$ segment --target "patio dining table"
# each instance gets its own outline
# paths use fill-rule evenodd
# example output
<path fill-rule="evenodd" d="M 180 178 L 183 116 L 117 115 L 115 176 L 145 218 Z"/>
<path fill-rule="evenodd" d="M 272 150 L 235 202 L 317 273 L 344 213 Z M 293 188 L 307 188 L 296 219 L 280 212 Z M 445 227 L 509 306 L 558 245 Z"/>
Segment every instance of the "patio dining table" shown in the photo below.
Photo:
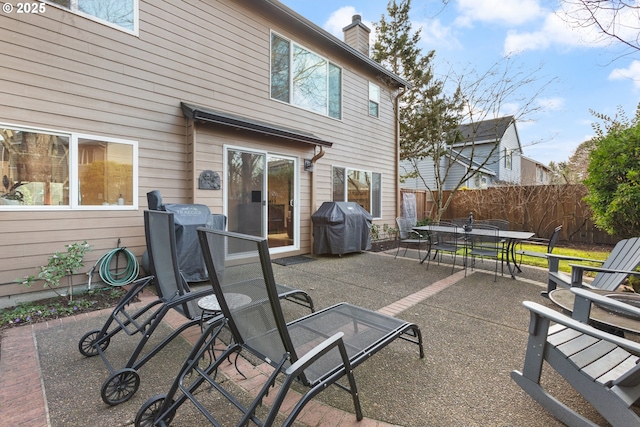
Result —
<path fill-rule="evenodd" d="M 522 272 L 516 261 L 515 247 L 520 241 L 527 240 L 536 235 L 532 232 L 503 230 L 497 230 L 498 237 L 505 242 L 504 251 L 507 264 L 511 277 L 515 279 L 515 271 Z M 475 229 L 467 230 L 463 227 L 456 227 L 436 225 L 415 226 L 413 229 L 418 232 L 427 232 L 427 234 L 434 232 L 448 233 L 472 236 L 478 236 L 491 237 L 496 235 L 492 230 L 482 229 Z M 426 255 L 421 261 L 423 263 L 430 254 L 430 247 Z"/>

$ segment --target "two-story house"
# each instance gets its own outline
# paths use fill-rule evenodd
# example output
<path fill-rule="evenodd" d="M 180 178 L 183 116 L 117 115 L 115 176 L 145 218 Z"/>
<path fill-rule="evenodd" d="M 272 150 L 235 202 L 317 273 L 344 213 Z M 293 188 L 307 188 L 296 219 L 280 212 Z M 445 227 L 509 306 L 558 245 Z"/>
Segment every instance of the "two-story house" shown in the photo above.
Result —
<path fill-rule="evenodd" d="M 0 174 L 3 178 L 0 197 L 0 300 L 33 290 L 13 283 L 14 278 L 37 273 L 36 266 L 45 264 L 47 257 L 68 243 L 86 241 L 94 247 L 84 262 L 89 265 L 122 240 L 122 244 L 139 256 L 144 250 L 143 210 L 147 208 L 146 192 L 159 189 L 165 203 L 198 203 L 228 217 L 228 229 L 266 237 L 275 256 L 309 253 L 312 247 L 312 213 L 325 201 L 358 201 L 380 223 L 393 223 L 399 199 L 398 132 L 394 104 L 407 83 L 368 57 L 368 30 L 357 17 L 345 27 L 345 43 L 275 0 L 184 0 L 179 2 L 139 0 L 76 2 L 65 0 L 31 2 L 30 11 L 6 8 L 0 16 L 0 46 L 4 55 L 0 67 L 1 94 L 0 99 Z"/>
<path fill-rule="evenodd" d="M 459 130 L 460 140 L 449 148 L 449 153 L 441 157 L 440 168 L 440 176 L 444 177 L 443 190 L 451 190 L 460 183 L 466 188 L 483 188 L 500 183 L 521 184 L 521 160 L 522 148 L 516 126 L 516 120 L 512 115 L 504 117 L 460 125 Z M 434 170 L 435 166 L 432 159 L 426 159 L 419 162 L 417 166 L 421 177 L 415 178 L 407 178 L 402 184 L 402 188 L 413 189 L 426 189 L 423 179 L 431 190 L 435 190 L 437 186 Z M 414 168 L 410 162 L 404 161 L 401 164 L 401 174 L 413 172 Z"/>

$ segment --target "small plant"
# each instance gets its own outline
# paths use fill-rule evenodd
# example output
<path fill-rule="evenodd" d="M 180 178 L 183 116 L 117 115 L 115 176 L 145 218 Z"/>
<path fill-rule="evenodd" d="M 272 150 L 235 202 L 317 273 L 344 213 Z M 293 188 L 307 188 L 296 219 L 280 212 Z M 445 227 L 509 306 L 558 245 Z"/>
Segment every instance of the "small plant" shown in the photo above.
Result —
<path fill-rule="evenodd" d="M 117 303 L 125 293 L 125 290 L 121 288 L 95 288 L 83 294 L 74 301 L 61 302 L 57 297 L 39 301 L 18 303 L 18 305 L 0 310 L 0 329 L 36 323 L 110 307 Z"/>
<path fill-rule="evenodd" d="M 65 246 L 68 250 L 64 253 L 57 252 L 53 255 L 49 257 L 48 264 L 44 266 L 40 266 L 40 271 L 37 276 L 26 276 L 21 279 L 16 279 L 15 281 L 29 287 L 35 282 L 40 280 L 44 281 L 44 287 L 48 287 L 55 292 L 58 296 L 63 296 L 55 289 L 60 285 L 60 281 L 65 275 L 68 279 L 69 289 L 69 299 L 73 300 L 73 288 L 72 277 L 80 268 L 84 266 L 83 261 L 86 252 L 91 250 L 90 245 L 85 241 L 82 243 L 75 243 Z"/>
<path fill-rule="evenodd" d="M 371 240 L 379 240 L 380 236 L 380 226 L 376 224 L 372 224 L 370 231 Z"/>
<path fill-rule="evenodd" d="M 388 239 L 390 239 L 397 235 L 398 230 L 397 229 L 392 227 L 385 223 L 383 226 L 383 231 L 386 235 Z"/>

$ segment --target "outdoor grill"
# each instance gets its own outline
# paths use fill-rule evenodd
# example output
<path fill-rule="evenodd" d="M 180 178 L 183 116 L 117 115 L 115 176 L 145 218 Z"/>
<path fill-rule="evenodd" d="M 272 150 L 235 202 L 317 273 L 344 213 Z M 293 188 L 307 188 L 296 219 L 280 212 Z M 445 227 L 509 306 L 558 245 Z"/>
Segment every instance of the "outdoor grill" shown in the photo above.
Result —
<path fill-rule="evenodd" d="M 371 249 L 370 232 L 372 221 L 372 216 L 356 202 L 324 202 L 312 216 L 314 242 L 313 246 L 315 254 L 334 254 L 341 255 L 347 253 L 364 251 Z"/>

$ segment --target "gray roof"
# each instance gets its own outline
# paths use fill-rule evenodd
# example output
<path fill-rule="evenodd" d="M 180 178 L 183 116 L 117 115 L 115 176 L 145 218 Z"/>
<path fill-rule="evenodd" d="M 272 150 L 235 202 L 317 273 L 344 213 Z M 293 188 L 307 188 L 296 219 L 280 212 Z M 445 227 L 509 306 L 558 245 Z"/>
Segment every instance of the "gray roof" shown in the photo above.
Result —
<path fill-rule="evenodd" d="M 515 121 L 514 116 L 507 116 L 499 118 L 472 123 L 460 125 L 459 130 L 462 136 L 464 142 L 472 142 L 476 143 L 487 142 L 495 142 L 501 140 L 508 127 Z"/>

